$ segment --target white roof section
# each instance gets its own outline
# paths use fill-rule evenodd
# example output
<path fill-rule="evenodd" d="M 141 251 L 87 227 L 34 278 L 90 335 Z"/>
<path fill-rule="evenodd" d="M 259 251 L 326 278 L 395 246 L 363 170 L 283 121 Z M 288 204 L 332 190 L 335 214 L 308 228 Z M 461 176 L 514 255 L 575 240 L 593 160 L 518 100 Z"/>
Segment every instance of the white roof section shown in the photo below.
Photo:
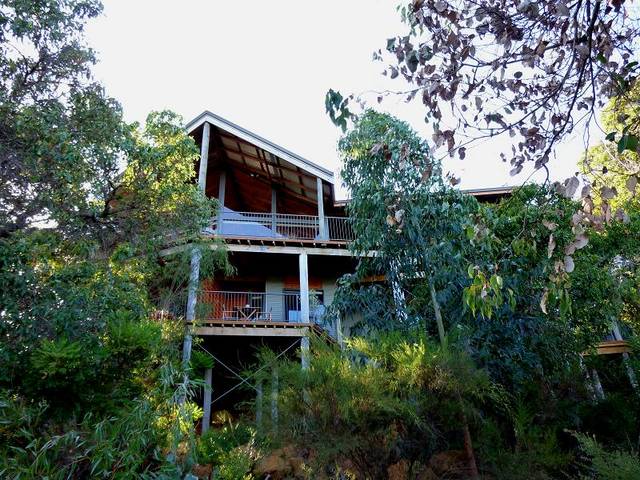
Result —
<path fill-rule="evenodd" d="M 185 125 L 186 130 L 191 133 L 202 125 L 207 122 L 260 148 L 268 152 L 333 185 L 334 183 L 334 176 L 333 172 L 310 161 L 290 151 L 219 116 L 209 111 L 205 111 Z"/>

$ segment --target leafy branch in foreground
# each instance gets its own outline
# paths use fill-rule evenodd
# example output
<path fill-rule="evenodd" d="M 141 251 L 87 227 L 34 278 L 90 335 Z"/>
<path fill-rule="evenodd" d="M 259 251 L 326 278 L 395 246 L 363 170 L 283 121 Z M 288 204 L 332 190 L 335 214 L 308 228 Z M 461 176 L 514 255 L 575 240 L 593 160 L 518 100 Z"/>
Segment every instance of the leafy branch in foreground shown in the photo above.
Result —
<path fill-rule="evenodd" d="M 408 101 L 417 97 L 425 107 L 426 119 L 433 122 L 436 147 L 445 145 L 448 152 L 464 158 L 466 145 L 474 140 L 504 134 L 521 139 L 503 159 L 510 160 L 513 173 L 520 172 L 526 162 L 533 161 L 537 169 L 546 163 L 558 142 L 584 121 L 588 124 L 607 97 L 628 93 L 638 69 L 634 51 L 639 27 L 634 8 L 625 1 L 606 2 L 589 0 L 570 2 L 520 0 L 513 2 L 452 0 L 417 0 L 401 7 L 400 12 L 408 28 L 407 34 L 387 40 L 386 51 L 394 57 L 388 71 L 392 78 L 400 76 L 412 86 L 406 93 Z M 449 119 L 444 106 L 450 107 L 453 118 Z M 380 49 L 374 57 L 381 60 L 385 59 Z"/>

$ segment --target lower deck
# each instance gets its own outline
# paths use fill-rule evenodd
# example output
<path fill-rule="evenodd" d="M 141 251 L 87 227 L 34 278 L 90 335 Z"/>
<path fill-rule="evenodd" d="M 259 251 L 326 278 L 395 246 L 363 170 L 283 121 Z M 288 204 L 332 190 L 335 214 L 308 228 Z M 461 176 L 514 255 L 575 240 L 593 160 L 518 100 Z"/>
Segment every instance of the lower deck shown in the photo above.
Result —
<path fill-rule="evenodd" d="M 292 324 L 285 322 L 279 322 L 257 321 L 252 322 L 232 321 L 219 321 L 213 320 L 200 323 L 195 327 L 195 334 L 201 336 L 221 335 L 222 336 L 249 336 L 272 337 L 301 337 L 308 336 L 311 330 L 316 330 L 318 326 L 308 323 L 300 323 Z"/>
<path fill-rule="evenodd" d="M 229 252 L 229 259 L 235 270 L 231 275 L 201 279 L 193 316 L 196 334 L 204 336 L 216 335 L 233 336 L 303 337 L 308 335 L 310 330 L 337 338 L 337 320 L 332 317 L 329 308 L 333 301 L 338 279 L 355 268 L 355 260 L 350 257 L 329 257 L 317 255 L 245 252 Z"/>

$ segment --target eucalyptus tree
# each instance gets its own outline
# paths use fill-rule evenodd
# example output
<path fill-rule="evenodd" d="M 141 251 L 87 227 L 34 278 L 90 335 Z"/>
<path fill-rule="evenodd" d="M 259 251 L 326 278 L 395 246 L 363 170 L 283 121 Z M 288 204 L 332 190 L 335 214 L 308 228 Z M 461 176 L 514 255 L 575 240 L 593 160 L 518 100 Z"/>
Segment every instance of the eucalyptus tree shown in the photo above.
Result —
<path fill-rule="evenodd" d="M 391 286 L 391 293 L 387 298 L 395 303 L 385 320 L 395 318 L 397 325 L 380 323 L 376 326 L 384 328 L 412 327 L 419 321 L 427 321 L 425 327 L 429 333 L 434 325 L 429 323 L 434 319 L 440 339 L 444 344 L 447 330 L 456 324 L 457 318 L 443 319 L 440 304 L 454 298 L 459 301 L 462 286 L 467 282 L 466 273 L 472 248 L 465 232 L 473 223 L 473 215 L 480 209 L 475 200 L 449 187 L 438 162 L 433 159 L 428 145 L 407 124 L 388 115 L 369 110 L 360 117 L 353 128 L 340 140 L 339 147 L 343 161 L 342 177 L 352 196 L 348 209 L 355 235 L 350 247 L 359 255 L 374 254 L 363 258 L 356 273 L 359 279 L 373 275 L 385 275 Z M 406 306 L 402 305 L 401 295 L 405 297 Z M 398 316 L 398 307 L 403 311 Z"/>
<path fill-rule="evenodd" d="M 472 218 L 479 208 L 474 199 L 452 189 L 443 177 L 440 164 L 434 160 L 427 144 L 407 124 L 388 115 L 368 110 L 355 123 L 354 128 L 341 139 L 339 148 L 343 161 L 342 177 L 352 196 L 348 209 L 355 237 L 349 248 L 365 258 L 358 266 L 354 280 L 362 280 L 371 275 L 383 275 L 389 284 L 386 297 L 393 300 L 383 322 L 378 321 L 376 326 L 386 329 L 408 328 L 423 321 L 428 335 L 433 331 L 433 318 L 442 347 L 447 349 L 447 331 L 457 323 L 460 318 L 444 316 L 441 303 L 458 304 L 464 282 L 472 246 L 464 232 L 472 225 Z M 462 412 L 464 437 L 471 473 L 477 474 L 468 426 Z M 365 293 L 360 303 L 366 305 L 369 298 L 375 303 L 379 302 L 378 291 L 360 287 L 358 293 Z M 343 285 L 340 290 L 349 289 L 350 285 Z M 446 312 L 451 313 L 455 308 L 448 308 Z"/>
<path fill-rule="evenodd" d="M 589 127 L 597 124 L 595 117 L 599 109 L 613 96 L 617 102 L 632 104 L 639 67 L 637 51 L 640 25 L 637 9 L 632 2 L 623 0 L 608 2 L 597 0 L 564 1 L 494 0 L 411 0 L 403 3 L 397 8 L 406 28 L 401 34 L 387 39 L 385 46 L 373 52 L 374 60 L 387 64 L 383 73 L 398 82 L 397 90 L 377 92 L 378 103 L 387 95 L 398 95 L 410 102 L 420 102 L 424 108 L 424 118 L 432 130 L 434 147 L 445 155 L 465 159 L 468 149 L 482 140 L 499 136 L 505 137 L 510 147 L 500 154 L 502 160 L 511 165 L 511 174 L 518 174 L 528 165 L 549 172 L 547 165 L 561 142 L 580 128 L 589 139 Z M 580 178 L 575 175 L 556 185 L 558 191 L 570 198 L 579 192 L 584 204 L 580 214 L 571 218 L 571 226 L 581 228 L 594 225 L 601 229 L 615 215 L 605 202 L 594 207 L 593 198 L 599 195 L 610 201 L 623 190 L 606 179 L 592 186 L 587 176 L 580 191 Z M 619 151 L 638 152 L 640 118 L 635 110 L 629 108 L 605 138 Z M 344 129 L 353 117 L 352 100 L 364 105 L 371 100 L 365 94 L 344 96 L 330 89 L 326 98 L 326 108 L 333 121 Z M 634 171 L 624 173 L 624 183 L 635 189 L 637 177 Z"/>

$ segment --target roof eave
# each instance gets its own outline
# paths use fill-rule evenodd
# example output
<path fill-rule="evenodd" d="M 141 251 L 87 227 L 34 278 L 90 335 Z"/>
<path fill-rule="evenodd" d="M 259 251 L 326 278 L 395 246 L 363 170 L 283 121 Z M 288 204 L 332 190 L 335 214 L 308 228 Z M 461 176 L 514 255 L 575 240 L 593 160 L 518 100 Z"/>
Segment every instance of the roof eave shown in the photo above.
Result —
<path fill-rule="evenodd" d="M 227 120 L 209 111 L 204 111 L 185 126 L 186 130 L 191 133 L 202 125 L 207 122 L 257 146 L 262 149 L 285 160 L 298 167 L 320 178 L 333 186 L 334 184 L 334 176 L 333 172 L 310 161 L 286 149 Z"/>

